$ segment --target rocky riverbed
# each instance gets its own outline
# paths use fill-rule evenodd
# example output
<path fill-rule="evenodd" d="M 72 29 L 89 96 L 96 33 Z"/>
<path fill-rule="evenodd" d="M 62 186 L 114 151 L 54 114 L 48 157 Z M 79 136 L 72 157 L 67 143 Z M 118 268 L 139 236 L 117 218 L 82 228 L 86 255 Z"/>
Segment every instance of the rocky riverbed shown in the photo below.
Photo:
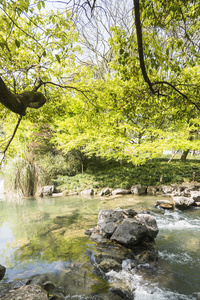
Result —
<path fill-rule="evenodd" d="M 26 295 L 26 299 L 36 299 L 36 293 L 45 299 L 76 299 L 95 300 L 108 300 L 133 299 L 133 295 L 136 285 L 128 284 L 128 277 L 124 282 L 121 279 L 128 269 L 131 273 L 136 272 L 151 281 L 153 277 L 156 278 L 159 267 L 158 262 L 158 250 L 154 240 L 158 232 L 158 227 L 153 214 L 149 213 L 149 209 L 136 209 L 138 196 L 137 194 L 120 194 L 120 188 L 108 194 L 101 195 L 94 197 L 95 201 L 99 201 L 104 208 L 100 210 L 97 221 L 91 219 L 92 229 L 87 225 L 86 235 L 84 238 L 84 225 L 86 222 L 80 218 L 77 208 L 84 202 L 84 207 L 89 201 L 93 206 L 94 202 L 93 198 L 83 193 L 81 197 L 72 199 L 67 197 L 55 200 L 61 202 L 63 213 L 59 215 L 54 213 L 52 218 L 48 212 L 32 213 L 26 217 L 26 222 L 29 220 L 32 230 L 37 228 L 37 222 L 41 220 L 47 221 L 46 225 L 41 227 L 40 231 L 34 230 L 41 238 L 40 242 L 27 241 L 16 253 L 18 258 L 22 254 L 26 254 L 27 258 L 37 254 L 31 250 L 38 247 L 38 254 L 49 258 L 50 252 L 46 256 L 41 252 L 43 248 L 43 241 L 48 242 L 50 249 L 56 245 L 58 250 L 54 250 L 54 260 L 58 262 L 53 267 L 54 271 L 44 270 L 35 274 L 24 276 L 20 279 L 12 281 L 3 280 L 1 284 L 0 298 L 5 300 L 10 299 L 16 299 L 16 297 L 23 297 L 22 294 Z M 186 184 L 177 186 L 171 193 L 167 193 L 171 187 L 162 186 L 156 193 L 157 197 L 156 205 L 160 206 L 162 201 L 168 201 L 174 205 L 174 197 L 184 197 L 190 199 L 194 193 L 196 197 L 199 192 L 199 186 L 195 184 Z M 76 208 L 72 210 L 70 202 L 67 215 L 63 210 L 63 204 L 70 200 Z M 189 207 L 185 201 L 182 208 L 197 208 L 198 199 L 197 196 Z M 54 203 L 54 197 L 41 200 L 37 200 L 40 208 L 42 202 Z M 74 239 L 71 245 L 68 237 L 73 235 L 75 237 L 78 228 L 78 239 Z M 61 250 L 66 256 L 66 261 L 63 256 L 59 263 L 59 256 Z M 87 223 L 91 216 L 91 209 L 87 209 Z M 145 203 L 149 202 L 152 196 L 145 196 Z M 125 203 L 128 208 L 124 209 L 118 208 Z M 49 225 L 50 217 L 54 224 Z M 70 258 L 71 253 L 72 251 L 74 257 Z M 113 206 L 115 209 L 106 209 Z M 186 224 L 180 220 L 180 224 Z M 73 203 L 78 199 L 77 204 Z M 133 279 L 137 281 L 137 276 Z M 62 243 L 65 249 L 61 247 Z M 4 272 L 2 268 L 2 277 Z M 151 206 L 153 210 L 152 201 Z M 177 218 L 175 210 L 175 217 Z"/>

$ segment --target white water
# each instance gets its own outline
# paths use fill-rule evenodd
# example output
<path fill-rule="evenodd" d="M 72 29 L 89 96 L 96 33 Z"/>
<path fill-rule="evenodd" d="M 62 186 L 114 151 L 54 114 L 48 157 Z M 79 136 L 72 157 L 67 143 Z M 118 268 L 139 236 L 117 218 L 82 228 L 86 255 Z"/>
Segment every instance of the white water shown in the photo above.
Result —
<path fill-rule="evenodd" d="M 200 237 L 200 218 L 198 213 L 195 213 L 195 218 L 189 214 L 178 211 L 173 212 L 167 211 L 161 215 L 154 212 L 154 215 L 157 221 L 159 229 L 158 242 L 159 254 L 160 278 L 157 275 L 157 281 L 153 278 L 144 279 L 142 275 L 134 267 L 133 261 L 129 260 L 125 260 L 123 263 L 123 269 L 119 272 L 111 271 L 107 273 L 110 283 L 115 286 L 119 283 L 132 294 L 132 299 L 137 300 L 193 300 L 200 299 Z M 148 268 L 148 265 L 142 267 Z M 192 290 L 191 294 L 188 292 Z"/>

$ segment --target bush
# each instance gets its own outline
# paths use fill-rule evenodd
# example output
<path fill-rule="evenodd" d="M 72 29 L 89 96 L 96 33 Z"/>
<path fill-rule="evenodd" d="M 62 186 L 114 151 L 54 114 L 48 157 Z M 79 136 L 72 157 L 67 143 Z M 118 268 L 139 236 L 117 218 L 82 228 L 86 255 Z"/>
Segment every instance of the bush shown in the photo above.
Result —
<path fill-rule="evenodd" d="M 38 161 L 39 163 L 48 174 L 51 178 L 55 178 L 60 175 L 74 176 L 75 175 L 79 172 L 81 171 L 81 162 L 79 158 L 76 154 L 71 151 L 65 156 L 61 155 L 62 154 L 54 155 L 52 153 L 48 153 L 42 156 Z"/>
<path fill-rule="evenodd" d="M 44 185 L 50 183 L 50 179 L 40 167 L 36 163 L 31 160 L 24 158 L 16 157 L 8 162 L 4 167 L 3 171 L 4 175 L 4 184 L 6 192 L 17 195 L 23 197 L 34 196 L 39 188 Z"/>

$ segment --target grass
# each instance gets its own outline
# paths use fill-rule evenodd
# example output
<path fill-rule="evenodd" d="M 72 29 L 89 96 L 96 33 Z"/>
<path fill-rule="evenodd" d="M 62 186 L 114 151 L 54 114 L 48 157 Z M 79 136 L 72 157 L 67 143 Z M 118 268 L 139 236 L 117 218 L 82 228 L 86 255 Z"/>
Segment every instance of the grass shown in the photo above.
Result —
<path fill-rule="evenodd" d="M 60 176 L 54 180 L 55 185 L 58 191 L 68 190 L 73 191 L 78 191 L 89 188 L 99 189 L 105 187 L 115 188 L 119 187 L 124 188 L 129 188 L 133 185 L 138 184 L 147 185 L 145 186 L 164 184 L 168 185 L 174 183 L 189 182 L 193 180 L 193 172 L 196 173 L 195 181 L 200 181 L 200 160 L 196 159 L 189 159 L 185 162 L 180 161 L 180 159 L 174 159 L 168 164 L 168 158 L 162 158 L 158 159 L 155 159 L 140 166 L 135 166 L 130 163 L 123 162 L 123 163 L 116 162 L 94 161 L 89 163 L 86 170 L 83 175 L 81 173 L 74 176 Z M 159 181 L 162 176 L 162 182 Z"/>

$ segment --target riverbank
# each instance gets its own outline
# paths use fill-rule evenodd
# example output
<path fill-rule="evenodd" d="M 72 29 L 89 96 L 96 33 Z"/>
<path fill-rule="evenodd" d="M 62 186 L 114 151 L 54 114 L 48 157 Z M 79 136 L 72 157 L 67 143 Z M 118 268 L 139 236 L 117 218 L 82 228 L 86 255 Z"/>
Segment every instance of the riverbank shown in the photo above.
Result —
<path fill-rule="evenodd" d="M 89 164 L 86 170 L 82 174 L 78 174 L 74 176 L 68 176 L 60 175 L 53 179 L 53 182 L 56 188 L 56 192 L 61 192 L 65 190 L 72 192 L 93 188 L 94 190 L 98 190 L 101 188 L 108 187 L 113 189 L 117 188 L 130 189 L 132 185 L 140 184 L 144 186 L 155 186 L 175 184 L 194 181 L 200 182 L 200 161 L 191 159 L 184 163 L 178 159 L 175 159 L 168 164 L 168 159 L 155 159 L 140 166 L 135 166 L 130 163 L 108 162 L 97 161 L 97 163 Z"/>

